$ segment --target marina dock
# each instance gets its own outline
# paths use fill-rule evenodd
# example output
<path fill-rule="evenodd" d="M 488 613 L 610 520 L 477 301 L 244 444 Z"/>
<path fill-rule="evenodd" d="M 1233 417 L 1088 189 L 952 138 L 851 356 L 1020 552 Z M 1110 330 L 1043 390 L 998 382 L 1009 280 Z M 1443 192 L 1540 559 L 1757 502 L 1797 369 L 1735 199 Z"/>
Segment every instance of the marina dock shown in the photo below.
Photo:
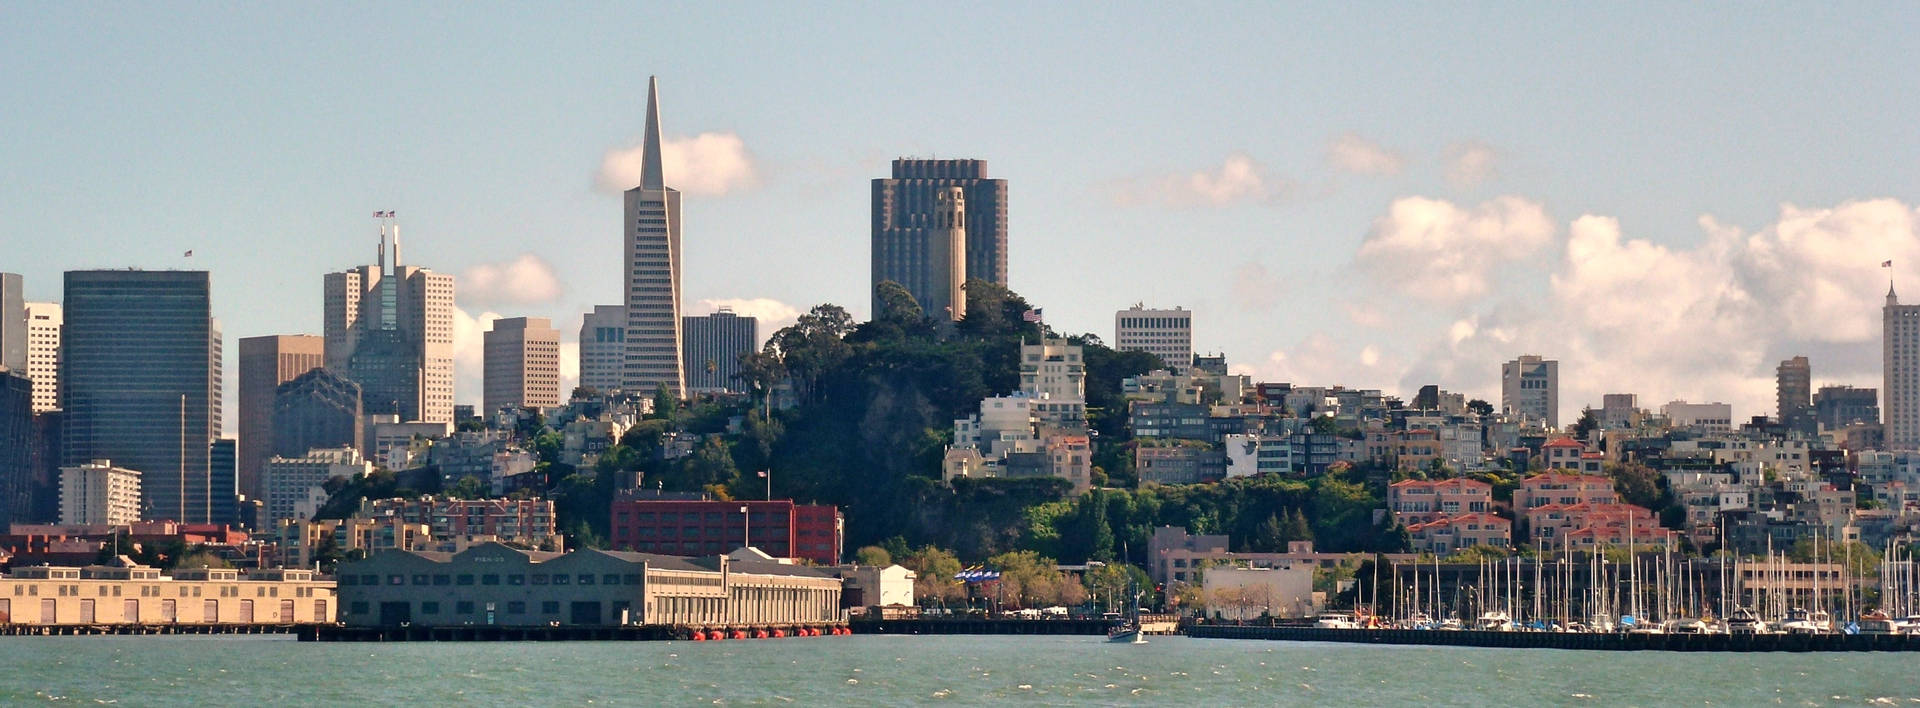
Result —
<path fill-rule="evenodd" d="M 1402 629 L 1336 629 L 1295 626 L 1194 625 L 1185 630 L 1189 637 L 1211 639 L 1238 639 L 1369 644 L 1622 651 L 1732 652 L 1833 652 L 1920 651 L 1920 635 L 1817 634 L 1669 634 L 1450 631 Z"/>

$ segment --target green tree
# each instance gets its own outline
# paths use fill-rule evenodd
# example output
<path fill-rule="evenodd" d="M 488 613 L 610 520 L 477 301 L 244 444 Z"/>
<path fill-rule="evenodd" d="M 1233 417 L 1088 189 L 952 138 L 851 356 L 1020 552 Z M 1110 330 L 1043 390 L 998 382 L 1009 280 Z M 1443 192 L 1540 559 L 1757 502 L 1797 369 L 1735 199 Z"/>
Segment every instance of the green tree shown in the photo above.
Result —
<path fill-rule="evenodd" d="M 472 500 L 479 499 L 485 499 L 490 497 L 490 489 L 487 482 L 474 475 L 465 475 L 451 488 L 446 491 L 447 496 L 454 499 Z"/>
<path fill-rule="evenodd" d="M 671 420 L 679 407 L 679 400 L 663 382 L 657 388 L 652 398 L 652 411 L 647 417 L 651 419 Z"/>
<path fill-rule="evenodd" d="M 1581 415 L 1572 428 L 1571 433 L 1576 439 L 1587 440 L 1592 431 L 1598 428 L 1599 424 L 1593 408 L 1585 407 L 1582 411 Z"/>
<path fill-rule="evenodd" d="M 858 548 L 854 555 L 855 562 L 861 565 L 883 567 L 893 564 L 892 556 L 886 549 L 871 545 Z"/>

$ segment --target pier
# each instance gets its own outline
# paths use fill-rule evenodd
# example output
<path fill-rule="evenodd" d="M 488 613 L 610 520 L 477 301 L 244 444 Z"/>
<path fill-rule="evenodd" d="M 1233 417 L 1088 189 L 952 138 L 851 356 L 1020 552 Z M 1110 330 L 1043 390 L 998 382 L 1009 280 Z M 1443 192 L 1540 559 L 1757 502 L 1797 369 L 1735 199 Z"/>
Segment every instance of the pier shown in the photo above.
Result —
<path fill-rule="evenodd" d="M 1079 635 L 1102 636 L 1119 623 L 1106 619 L 1017 619 L 950 617 L 935 618 L 924 617 L 909 619 L 857 620 L 849 624 L 855 634 L 904 635 Z"/>
<path fill-rule="evenodd" d="M 1197 625 L 1186 628 L 1188 637 L 1211 639 L 1239 639 L 1370 644 L 1621 651 L 1732 652 L 1831 652 L 1920 651 L 1920 635 L 1774 634 L 1659 634 L 1450 631 L 1398 629 L 1368 630 L 1286 626 Z"/>
<path fill-rule="evenodd" d="M 295 633 L 301 642 L 507 642 L 530 641 L 720 641 L 794 638 L 853 634 L 846 626 L 824 625 L 750 625 L 728 626 L 650 625 L 564 625 L 542 626 L 464 625 L 432 626 L 359 626 L 326 625 L 299 627 Z"/>
<path fill-rule="evenodd" d="M 127 636 L 163 635 L 257 635 L 294 633 L 299 628 L 295 625 L 261 624 L 210 624 L 196 623 L 188 624 L 167 623 L 163 624 L 64 624 L 48 625 L 26 624 L 0 624 L 0 636 L 104 636 L 108 635 Z"/>

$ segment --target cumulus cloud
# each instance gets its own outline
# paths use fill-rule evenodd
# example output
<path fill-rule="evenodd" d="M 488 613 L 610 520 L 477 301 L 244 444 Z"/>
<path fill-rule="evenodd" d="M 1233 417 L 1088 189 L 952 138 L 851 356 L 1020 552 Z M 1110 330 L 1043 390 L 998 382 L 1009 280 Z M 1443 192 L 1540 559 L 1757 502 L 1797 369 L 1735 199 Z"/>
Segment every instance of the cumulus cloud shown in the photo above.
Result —
<path fill-rule="evenodd" d="M 1494 269 L 1505 263 L 1527 259 L 1551 243 L 1557 229 L 1540 204 L 1513 196 L 1503 196 L 1468 209 L 1443 200 L 1415 196 L 1396 199 L 1363 240 L 1356 255 L 1356 264 L 1411 296 L 1439 302 L 1458 302 L 1488 294 Z"/>
<path fill-rule="evenodd" d="M 1130 180 L 1114 185 L 1113 200 L 1123 206 L 1156 205 L 1173 208 L 1216 207 L 1263 201 L 1277 197 L 1283 192 L 1287 182 L 1269 176 L 1263 166 L 1246 155 L 1237 153 L 1228 156 L 1219 168 Z"/>
<path fill-rule="evenodd" d="M 1352 174 L 1389 176 L 1399 174 L 1406 166 L 1406 158 L 1400 153 L 1351 132 L 1333 139 L 1328 144 L 1326 156 L 1328 164 L 1338 169 Z"/>
<path fill-rule="evenodd" d="M 483 311 L 476 315 L 456 307 L 454 314 L 453 354 L 455 371 L 455 399 L 458 403 L 479 405 L 482 401 L 484 374 L 484 334 L 501 315 L 491 311 Z"/>
<path fill-rule="evenodd" d="M 550 264 L 533 253 L 524 253 L 510 261 L 478 264 L 468 268 L 458 275 L 456 293 L 460 301 L 483 305 L 507 304 L 520 305 L 553 303 L 561 296 L 562 287 Z"/>
<path fill-rule="evenodd" d="M 703 299 L 698 302 L 699 307 L 710 313 L 724 307 L 729 309 L 737 315 L 756 318 L 759 337 L 762 343 L 778 330 L 794 324 L 801 313 L 800 309 L 792 305 L 769 298 L 734 298 L 732 299 Z"/>
<path fill-rule="evenodd" d="M 1585 214 L 1567 224 L 1560 257 L 1542 264 L 1551 272 L 1545 289 L 1470 289 L 1459 316 L 1437 321 L 1429 313 L 1393 311 L 1391 328 L 1408 334 L 1397 342 L 1349 342 L 1356 332 L 1317 333 L 1250 366 L 1246 372 L 1272 380 L 1382 388 L 1404 396 L 1429 383 L 1498 403 L 1500 364 L 1521 354 L 1538 354 L 1561 361 L 1561 424 L 1570 424 L 1582 405 L 1598 405 L 1602 393 L 1639 393 L 1643 408 L 1678 399 L 1732 403 L 1737 417 L 1774 414 L 1773 369 L 1780 359 L 1799 354 L 1813 354 L 1816 381 L 1871 384 L 1878 380 L 1879 319 L 1884 289 L 1882 261 L 1890 259 L 1909 274 L 1920 261 L 1920 210 L 1891 199 L 1879 199 L 1813 209 L 1784 204 L 1774 222 L 1751 232 L 1702 216 L 1700 237 L 1689 243 L 1666 243 L 1631 235 L 1616 218 Z M 1401 272 L 1363 269 L 1385 287 L 1397 283 Z"/>
<path fill-rule="evenodd" d="M 1497 161 L 1499 154 L 1490 144 L 1477 140 L 1468 140 L 1451 144 L 1445 152 L 1445 177 L 1452 186 L 1462 189 L 1474 188 L 1498 176 Z"/>
<path fill-rule="evenodd" d="M 752 187 L 758 182 L 754 159 L 740 137 L 732 133 L 702 133 L 697 136 L 665 140 L 662 146 L 662 170 L 666 185 L 687 194 L 712 196 Z M 596 185 L 602 190 L 617 193 L 633 188 L 640 183 L 643 169 L 644 144 L 607 151 L 596 177 Z"/>

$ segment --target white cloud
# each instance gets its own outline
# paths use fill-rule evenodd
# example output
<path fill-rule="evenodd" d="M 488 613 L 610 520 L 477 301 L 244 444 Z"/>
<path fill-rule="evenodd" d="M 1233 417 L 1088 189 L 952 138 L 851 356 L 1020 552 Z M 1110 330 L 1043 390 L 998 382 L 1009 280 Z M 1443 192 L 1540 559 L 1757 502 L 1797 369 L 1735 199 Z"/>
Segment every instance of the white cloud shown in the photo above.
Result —
<path fill-rule="evenodd" d="M 1114 185 L 1113 200 L 1122 206 L 1157 205 L 1172 208 L 1215 207 L 1268 200 L 1283 192 L 1287 183 L 1268 176 L 1264 167 L 1246 155 L 1237 153 L 1228 156 L 1219 168 L 1130 180 Z"/>
<path fill-rule="evenodd" d="M 560 362 L 559 371 L 561 396 L 564 402 L 579 384 L 579 347 L 577 329 L 562 328 L 562 340 L 559 350 Z"/>
<path fill-rule="evenodd" d="M 760 340 L 762 344 L 775 332 L 795 323 L 802 311 L 795 306 L 769 298 L 734 298 L 732 299 L 703 299 L 698 302 L 699 307 L 710 313 L 725 307 L 730 309 L 737 315 L 757 318 L 757 327 Z"/>
<path fill-rule="evenodd" d="M 1504 263 L 1526 260 L 1550 243 L 1557 229 L 1540 204 L 1513 196 L 1498 197 L 1468 210 L 1443 200 L 1415 196 L 1396 199 L 1385 215 L 1376 220 L 1356 253 L 1356 264 L 1411 296 L 1441 302 L 1458 302 L 1488 294 L 1493 270 Z"/>
<path fill-rule="evenodd" d="M 454 312 L 453 354 L 455 371 L 455 399 L 458 403 L 479 405 L 482 401 L 484 374 L 484 334 L 501 315 L 495 312 L 484 311 L 477 315 L 473 315 L 462 309 L 456 308 Z"/>
<path fill-rule="evenodd" d="M 1428 382 L 1498 404 L 1500 364 L 1521 354 L 1540 354 L 1561 362 L 1561 424 L 1568 424 L 1583 405 L 1598 405 L 1602 393 L 1637 392 L 1645 408 L 1676 399 L 1731 402 L 1737 417 L 1774 414 L 1774 365 L 1795 354 L 1813 355 L 1816 381 L 1873 385 L 1879 378 L 1879 324 L 1886 272 L 1878 264 L 1892 258 L 1900 273 L 1912 273 L 1920 263 L 1920 210 L 1891 199 L 1847 202 L 1826 209 L 1783 205 L 1776 221 L 1750 233 L 1702 216 L 1702 236 L 1690 243 L 1663 243 L 1628 235 L 1617 219 L 1591 214 L 1574 219 L 1566 229 L 1561 257 L 1542 264 L 1550 273 L 1545 287 L 1459 288 L 1461 315 L 1442 319 L 1416 309 L 1387 309 L 1388 330 L 1408 333 L 1397 342 L 1360 343 L 1360 332 L 1316 333 L 1246 369 L 1268 380 L 1378 388 L 1405 396 Z M 1452 242 L 1460 228 L 1384 229 L 1383 240 L 1407 230 L 1423 235 L 1413 243 Z M 1436 220 L 1393 219 L 1394 223 L 1457 224 L 1462 220 L 1453 208 L 1426 204 L 1420 209 L 1450 215 Z M 1408 273 L 1393 269 L 1365 268 L 1376 288 L 1397 285 Z M 1429 278 L 1443 285 L 1461 280 L 1450 275 Z M 1442 271 L 1453 275 L 1464 268 L 1448 261 Z M 1390 251 L 1409 260 L 1417 248 Z"/>
<path fill-rule="evenodd" d="M 1244 309 L 1259 312 L 1271 310 L 1278 301 L 1280 293 L 1280 285 L 1278 279 L 1273 276 L 1263 264 L 1255 262 L 1249 262 L 1234 268 L 1231 290 L 1232 299 Z"/>
<path fill-rule="evenodd" d="M 701 195 L 721 195 L 757 184 L 757 173 L 754 160 L 740 137 L 732 133 L 702 133 L 697 136 L 665 140 L 662 147 L 662 170 L 666 185 L 686 194 Z M 643 164 L 644 145 L 608 150 L 596 177 L 596 186 L 605 191 L 619 193 L 640 184 Z"/>
<path fill-rule="evenodd" d="M 484 305 L 507 304 L 519 305 L 552 303 L 559 299 L 563 289 L 550 264 L 532 253 L 523 253 L 514 259 L 503 263 L 481 263 L 465 269 L 457 280 L 456 297 L 463 302 Z"/>
<path fill-rule="evenodd" d="M 1462 189 L 1476 188 L 1485 182 L 1498 177 L 1497 163 L 1499 154 L 1491 145 L 1479 140 L 1469 140 L 1450 144 L 1445 153 L 1446 179 L 1452 186 Z"/>
<path fill-rule="evenodd" d="M 1405 168 L 1407 160 L 1402 154 L 1351 132 L 1333 139 L 1328 144 L 1326 158 L 1330 165 L 1345 172 L 1364 175 L 1397 175 Z"/>

